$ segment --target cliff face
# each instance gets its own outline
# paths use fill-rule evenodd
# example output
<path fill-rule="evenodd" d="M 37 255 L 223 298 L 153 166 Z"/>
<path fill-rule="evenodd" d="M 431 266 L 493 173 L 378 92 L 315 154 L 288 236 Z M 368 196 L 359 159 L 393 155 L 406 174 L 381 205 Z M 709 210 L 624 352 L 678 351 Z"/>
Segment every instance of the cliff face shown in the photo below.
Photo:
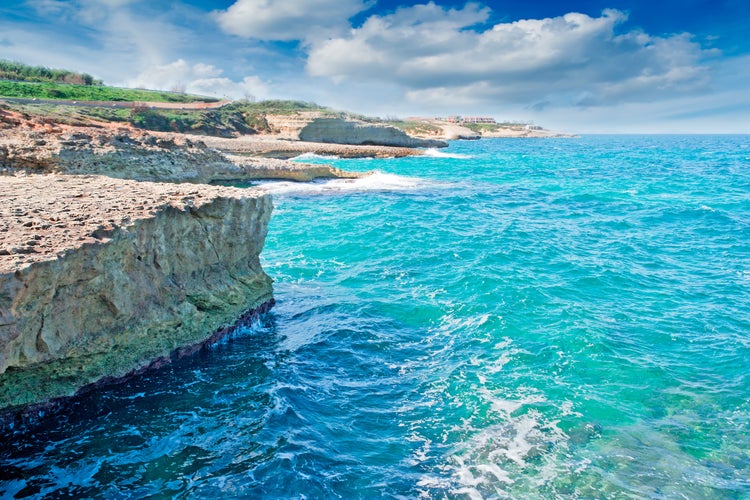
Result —
<path fill-rule="evenodd" d="M 448 147 L 447 143 L 439 140 L 423 139 L 414 138 L 397 128 L 380 124 L 373 124 L 361 121 L 338 118 L 317 118 L 305 126 L 299 133 L 299 139 L 303 141 L 330 143 L 362 145 L 376 145 L 415 148 L 425 148 Z"/>
<path fill-rule="evenodd" d="M 259 259 L 272 209 L 271 198 L 252 191 L 228 188 L 141 183 L 88 176 L 52 176 L 1 177 L 0 230 L 20 240 L 0 250 L 0 409 L 72 395 L 81 388 L 102 379 L 121 377 L 177 350 L 202 343 L 218 329 L 229 326 L 247 311 L 271 302 L 271 281 L 261 268 Z M 54 186 L 56 177 L 66 186 Z M 54 241 L 45 245 L 45 233 Z M 33 199 L 34 206 L 23 205 Z"/>
<path fill-rule="evenodd" d="M 295 175 L 305 176 L 303 170 L 308 166 L 303 164 L 289 164 L 272 159 L 236 158 L 232 160 L 218 151 L 207 147 L 201 141 L 193 141 L 186 137 L 172 138 L 160 138 L 133 131 L 124 131 L 117 133 L 92 135 L 79 132 L 59 135 L 48 135 L 37 132 L 15 131 L 0 140 L 0 167 L 5 167 L 12 171 L 22 169 L 27 172 L 47 173 L 96 174 L 118 178 L 162 182 L 180 182 L 203 183 L 236 180 L 250 180 L 272 176 L 275 171 L 288 174 L 279 178 L 286 179 Z M 330 167 L 326 170 L 313 165 L 309 177 L 336 177 L 343 174 Z M 290 172 L 283 172 L 286 167 Z"/>

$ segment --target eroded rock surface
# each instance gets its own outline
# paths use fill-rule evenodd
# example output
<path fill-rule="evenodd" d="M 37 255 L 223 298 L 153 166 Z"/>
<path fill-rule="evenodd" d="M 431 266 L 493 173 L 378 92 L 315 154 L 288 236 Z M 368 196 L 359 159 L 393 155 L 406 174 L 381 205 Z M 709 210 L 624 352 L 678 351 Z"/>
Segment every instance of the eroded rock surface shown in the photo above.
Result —
<path fill-rule="evenodd" d="M 98 176 L 50 175 L 0 176 L 0 408 L 15 407 L 69 395 L 98 380 L 123 376 L 175 351 L 204 341 L 216 330 L 234 323 L 242 314 L 272 300 L 271 279 L 262 271 L 259 260 L 272 208 L 271 198 L 255 190 L 184 184 L 160 184 L 122 180 Z"/>
<path fill-rule="evenodd" d="M 438 140 L 413 138 L 398 128 L 381 124 L 341 118 L 318 118 L 306 125 L 299 133 L 299 139 L 303 141 L 329 143 L 360 145 L 376 145 L 411 148 L 437 148 L 449 146 L 446 142 Z"/>
<path fill-rule="evenodd" d="M 294 158 L 307 153 L 345 158 L 391 158 L 423 155 L 425 150 L 413 148 L 367 145 L 356 145 L 310 142 L 290 140 L 267 136 L 244 136 L 230 139 L 205 136 L 200 136 L 200 139 L 210 146 L 226 153 L 248 155 L 259 157 L 285 159 Z M 261 162 L 256 159 L 256 163 L 260 166 Z"/>
<path fill-rule="evenodd" d="M 344 172 L 329 165 L 310 165 L 267 158 L 229 157 L 216 149 L 208 146 L 199 138 L 182 134 L 152 133 L 126 127 L 111 126 L 91 127 L 72 126 L 56 123 L 38 123 L 19 114 L 0 108 L 0 172 L 95 174 L 118 178 L 162 182 L 180 182 L 203 183 L 264 179 L 307 180 L 314 178 L 358 177 L 363 174 Z"/>

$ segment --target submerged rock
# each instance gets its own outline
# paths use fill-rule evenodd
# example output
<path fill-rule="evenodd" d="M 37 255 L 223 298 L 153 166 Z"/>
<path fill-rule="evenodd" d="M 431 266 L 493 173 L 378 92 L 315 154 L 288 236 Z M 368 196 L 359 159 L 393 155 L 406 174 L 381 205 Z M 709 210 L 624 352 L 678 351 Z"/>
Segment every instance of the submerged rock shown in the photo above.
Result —
<path fill-rule="evenodd" d="M 210 339 L 213 333 L 234 324 L 242 315 L 272 302 L 271 280 L 262 269 L 259 259 L 272 209 L 271 198 L 254 190 L 197 185 L 153 184 L 97 176 L 29 175 L 25 176 L 0 176 L 0 230 L 4 236 L 0 250 L 0 409 L 17 408 L 75 394 L 79 390 L 98 381 L 126 376 L 180 350 L 185 351 Z"/>

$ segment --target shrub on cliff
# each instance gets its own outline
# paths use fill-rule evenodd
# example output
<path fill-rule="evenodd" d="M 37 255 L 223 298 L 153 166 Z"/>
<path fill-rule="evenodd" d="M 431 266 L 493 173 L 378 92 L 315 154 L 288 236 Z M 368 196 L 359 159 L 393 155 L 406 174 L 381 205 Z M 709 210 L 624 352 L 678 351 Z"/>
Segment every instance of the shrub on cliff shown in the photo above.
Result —
<path fill-rule="evenodd" d="M 0 60 L 0 79 L 33 82 L 56 82 L 83 85 L 102 85 L 102 81 L 96 79 L 88 74 L 59 69 L 52 69 L 41 66 L 32 66 L 17 62 L 4 60 Z"/>

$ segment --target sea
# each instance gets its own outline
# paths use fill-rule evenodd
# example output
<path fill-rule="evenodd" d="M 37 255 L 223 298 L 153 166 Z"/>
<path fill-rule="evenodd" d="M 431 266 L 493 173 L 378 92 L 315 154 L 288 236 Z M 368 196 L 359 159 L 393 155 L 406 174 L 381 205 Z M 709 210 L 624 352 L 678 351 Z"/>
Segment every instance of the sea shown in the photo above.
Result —
<path fill-rule="evenodd" d="M 375 173 L 356 180 L 261 184 L 274 198 L 275 207 L 262 257 L 263 267 L 274 280 L 276 306 L 256 322 L 197 355 L 117 385 L 96 390 L 30 422 L 0 431 L 0 498 L 537 499 L 750 499 L 750 136 L 593 135 L 565 139 L 492 139 L 456 142 L 422 156 L 396 159 L 344 159 L 306 155 L 298 160 Z"/>

